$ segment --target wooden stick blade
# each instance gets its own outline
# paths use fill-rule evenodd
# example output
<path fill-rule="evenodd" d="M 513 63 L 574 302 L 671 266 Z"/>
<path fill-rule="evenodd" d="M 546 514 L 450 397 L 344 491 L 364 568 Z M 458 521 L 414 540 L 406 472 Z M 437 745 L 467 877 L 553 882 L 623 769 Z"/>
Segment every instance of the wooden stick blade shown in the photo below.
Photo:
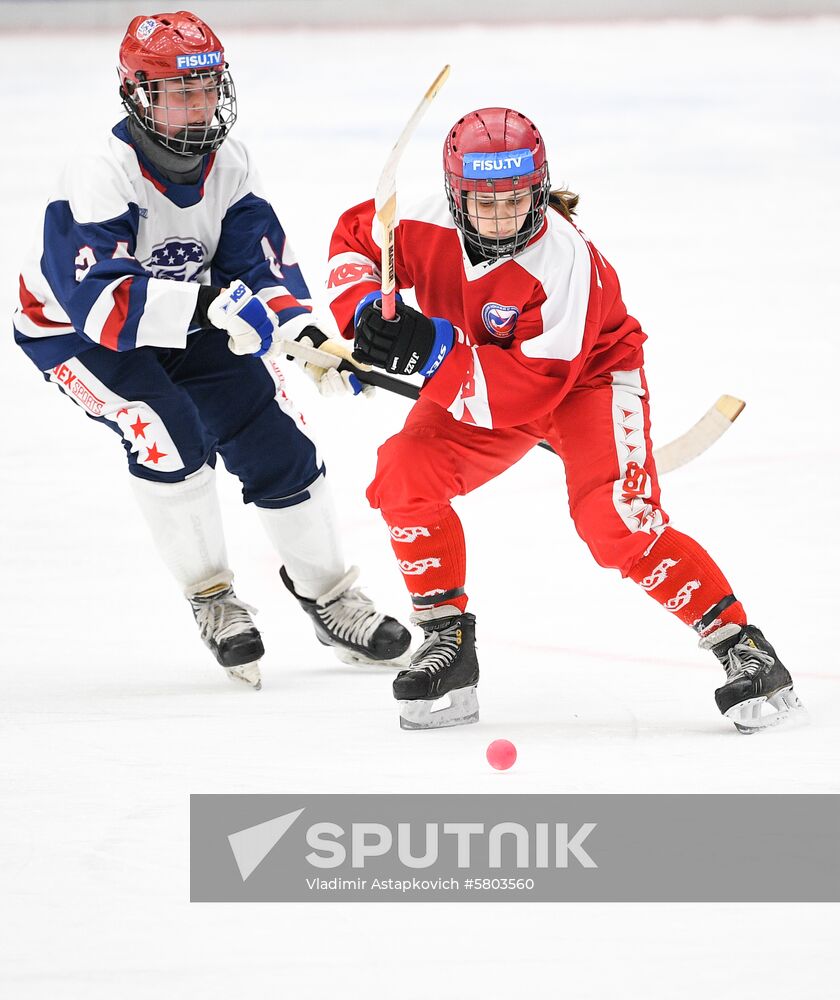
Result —
<path fill-rule="evenodd" d="M 446 64 L 440 71 L 432 84 L 428 89 L 424 97 L 425 102 L 431 102 L 440 90 L 448 78 L 450 71 L 450 65 Z"/>
<path fill-rule="evenodd" d="M 375 206 L 378 215 L 389 200 L 396 195 L 396 174 L 399 161 L 413 133 L 432 101 L 448 78 L 451 67 L 447 64 L 438 74 L 432 84 L 427 90 L 393 147 L 380 177 L 375 194 Z"/>
<path fill-rule="evenodd" d="M 722 395 L 715 404 L 715 408 L 732 423 L 738 417 L 746 405 L 744 401 L 729 395 Z"/>
<path fill-rule="evenodd" d="M 424 95 L 393 147 L 380 177 L 375 194 L 375 205 L 376 215 L 382 230 L 382 250 L 381 254 L 382 274 L 382 316 L 389 320 L 395 318 L 395 241 L 394 230 L 396 223 L 396 176 L 398 165 L 409 140 L 428 107 L 449 76 L 450 67 L 447 63 L 442 69 Z"/>
<path fill-rule="evenodd" d="M 681 436 L 654 451 L 654 458 L 659 474 L 665 474 L 690 462 L 705 451 L 726 432 L 745 407 L 744 401 L 730 395 L 723 395 L 717 401 L 697 423 Z"/>

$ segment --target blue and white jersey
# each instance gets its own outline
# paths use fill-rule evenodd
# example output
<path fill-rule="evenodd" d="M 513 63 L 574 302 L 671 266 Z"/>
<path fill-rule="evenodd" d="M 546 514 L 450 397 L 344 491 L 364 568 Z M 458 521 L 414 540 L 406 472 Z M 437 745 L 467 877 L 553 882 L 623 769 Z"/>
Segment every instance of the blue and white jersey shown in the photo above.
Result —
<path fill-rule="evenodd" d="M 46 210 L 43 227 L 20 275 L 20 303 L 14 315 L 15 339 L 44 372 L 96 345 L 120 352 L 146 346 L 185 348 L 201 284 L 223 287 L 240 278 L 276 313 L 287 337 L 294 338 L 311 320 L 310 295 L 274 210 L 264 196 L 245 145 L 229 137 L 217 153 L 206 156 L 200 178 L 193 184 L 172 184 L 133 145 L 125 119 L 114 127 L 103 151 L 74 157 L 66 166 Z"/>

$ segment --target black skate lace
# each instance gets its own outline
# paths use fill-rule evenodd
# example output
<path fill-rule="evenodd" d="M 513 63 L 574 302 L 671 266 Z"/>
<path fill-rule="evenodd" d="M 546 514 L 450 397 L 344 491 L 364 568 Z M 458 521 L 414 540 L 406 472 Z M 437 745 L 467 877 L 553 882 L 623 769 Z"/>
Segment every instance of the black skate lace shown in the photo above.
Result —
<path fill-rule="evenodd" d="M 226 639 L 256 627 L 251 616 L 256 613 L 256 609 L 239 600 L 231 590 L 209 598 L 192 598 L 191 602 L 203 641 L 211 638 L 218 644 Z"/>
<path fill-rule="evenodd" d="M 772 666 L 775 658 L 770 654 L 758 649 L 746 642 L 742 642 L 735 645 L 728 653 L 728 658 L 724 666 L 729 681 L 741 676 L 752 677 L 762 668 Z"/>
<path fill-rule="evenodd" d="M 439 632 L 432 632 L 418 648 L 411 659 L 410 670 L 421 670 L 433 675 L 452 663 L 456 657 L 459 649 L 457 634 L 461 627 L 459 623 Z"/>
<path fill-rule="evenodd" d="M 386 616 L 376 611 L 372 601 L 358 588 L 351 588 L 325 606 L 319 606 L 316 612 L 326 627 L 341 640 L 365 647 Z"/>

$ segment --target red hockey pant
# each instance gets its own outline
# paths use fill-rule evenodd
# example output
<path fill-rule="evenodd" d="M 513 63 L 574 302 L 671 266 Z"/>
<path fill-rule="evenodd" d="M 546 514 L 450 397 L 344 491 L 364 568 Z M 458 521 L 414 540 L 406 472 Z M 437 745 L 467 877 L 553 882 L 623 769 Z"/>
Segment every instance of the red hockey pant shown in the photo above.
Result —
<path fill-rule="evenodd" d="M 613 372 L 588 385 L 574 389 L 552 413 L 522 426 L 488 430 L 456 421 L 447 410 L 421 398 L 410 413 L 403 429 L 379 447 L 377 473 L 366 494 L 372 506 L 381 510 L 391 532 L 392 543 L 416 609 L 447 603 L 467 606 L 463 590 L 466 566 L 462 528 L 449 502 L 456 496 L 467 494 L 509 468 L 545 438 L 564 462 L 570 511 L 577 530 L 599 564 L 633 578 L 660 603 L 691 625 L 732 591 L 713 560 L 696 542 L 672 528 L 662 534 L 669 519 L 660 506 L 660 488 L 652 455 L 648 401 L 643 371 L 627 372 Z M 741 617 L 740 604 L 724 617 Z"/>

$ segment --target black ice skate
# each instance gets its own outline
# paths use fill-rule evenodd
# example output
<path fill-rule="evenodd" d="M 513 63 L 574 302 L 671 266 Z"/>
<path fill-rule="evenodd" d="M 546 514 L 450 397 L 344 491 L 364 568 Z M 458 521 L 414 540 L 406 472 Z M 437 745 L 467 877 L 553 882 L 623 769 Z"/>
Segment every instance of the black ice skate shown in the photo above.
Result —
<path fill-rule="evenodd" d="M 700 647 L 712 650 L 725 669 L 727 677 L 726 683 L 715 691 L 715 699 L 720 712 L 734 723 L 739 732 L 749 734 L 794 719 L 804 720 L 805 709 L 794 691 L 791 676 L 759 629 L 750 625 L 740 626 L 733 623 L 725 625 L 700 640 Z"/>
<path fill-rule="evenodd" d="M 406 662 L 405 654 L 411 642 L 411 633 L 395 619 L 377 612 L 373 602 L 358 588 L 351 587 L 359 575 L 358 567 L 352 567 L 332 589 L 316 599 L 308 599 L 297 594 L 285 568 L 281 567 L 280 573 L 282 581 L 313 621 L 317 638 L 322 644 L 330 646 L 339 660 L 351 664 L 402 665 Z"/>
<path fill-rule="evenodd" d="M 257 690 L 261 688 L 259 661 L 264 654 L 264 648 L 260 634 L 251 617 L 256 610 L 238 599 L 230 585 L 220 584 L 188 597 L 196 621 L 199 626 L 202 640 L 231 679 L 243 681 Z"/>
<path fill-rule="evenodd" d="M 399 673 L 393 683 L 394 696 L 399 702 L 401 728 L 411 730 L 439 728 L 479 722 L 479 709 L 476 691 L 479 675 L 475 643 L 475 617 L 470 613 L 452 614 L 453 608 L 446 607 L 412 616 L 412 622 L 422 626 L 425 640 L 412 657 L 409 669 Z M 429 617 L 436 612 L 438 617 Z"/>

